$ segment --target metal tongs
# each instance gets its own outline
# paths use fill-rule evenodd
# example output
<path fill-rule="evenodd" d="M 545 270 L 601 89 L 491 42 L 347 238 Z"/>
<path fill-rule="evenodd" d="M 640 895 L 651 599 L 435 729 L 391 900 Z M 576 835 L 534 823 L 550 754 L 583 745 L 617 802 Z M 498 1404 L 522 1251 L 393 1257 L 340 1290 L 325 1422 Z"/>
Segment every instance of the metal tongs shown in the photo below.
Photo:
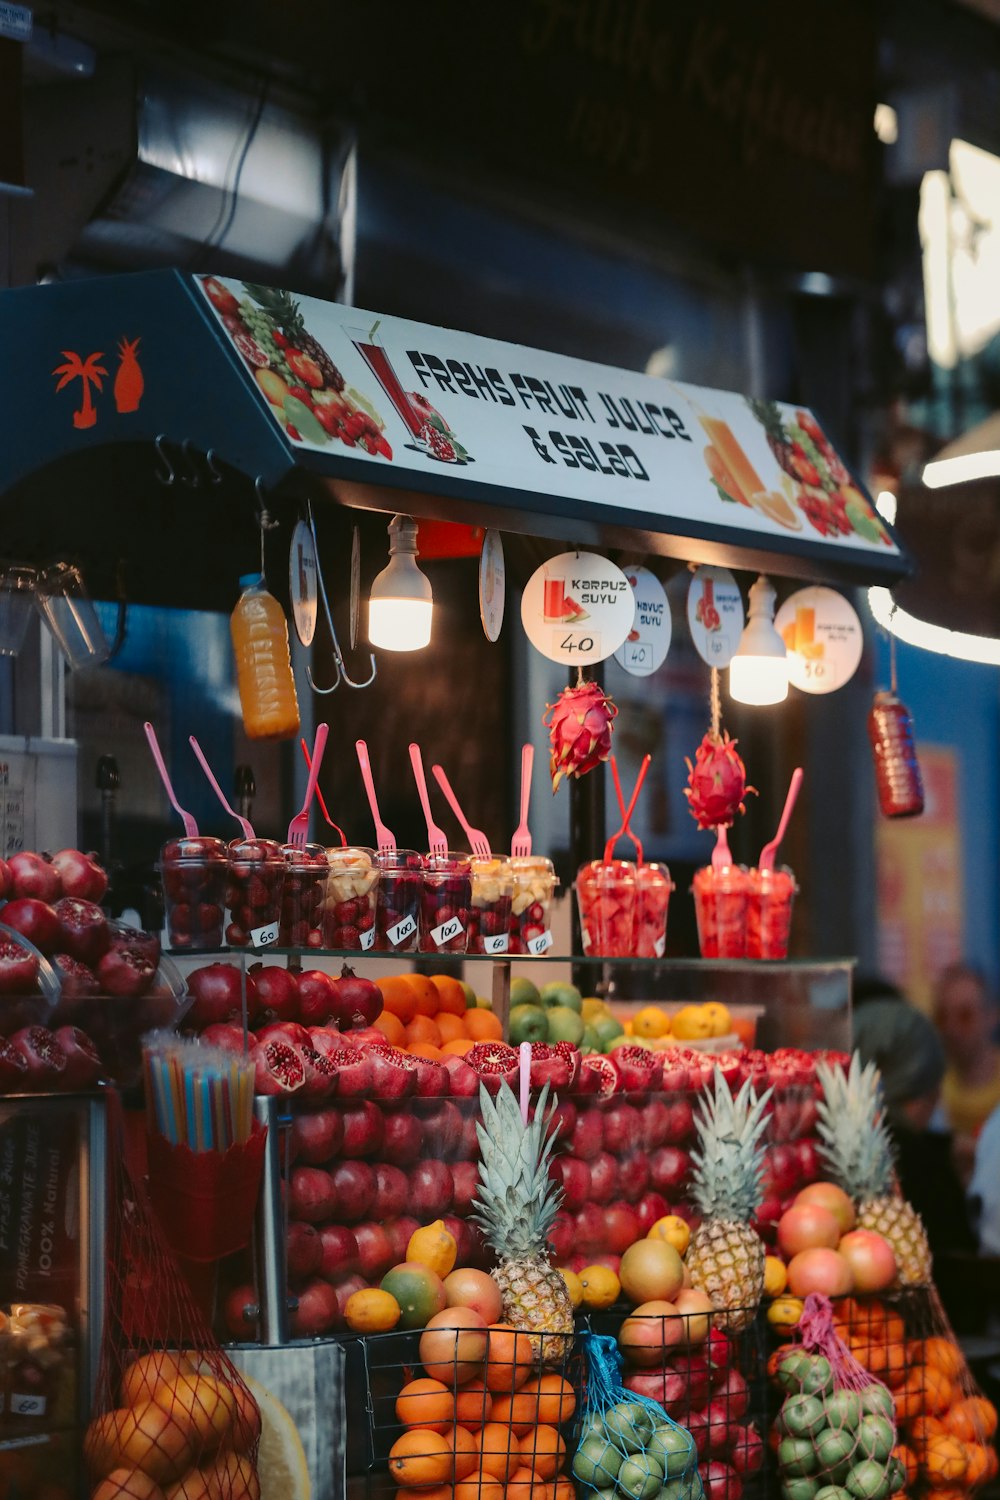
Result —
<path fill-rule="evenodd" d="M 306 522 L 311 532 L 316 556 L 316 568 L 318 592 L 331 639 L 336 676 L 331 686 L 323 687 L 316 684 L 310 665 L 306 666 L 306 674 L 312 690 L 318 694 L 325 695 L 334 692 L 342 680 L 350 688 L 358 689 L 368 687 L 375 679 L 378 670 L 374 654 L 370 653 L 370 677 L 365 681 L 354 681 L 348 672 L 333 621 L 321 564 L 311 501 L 306 500 Z"/>

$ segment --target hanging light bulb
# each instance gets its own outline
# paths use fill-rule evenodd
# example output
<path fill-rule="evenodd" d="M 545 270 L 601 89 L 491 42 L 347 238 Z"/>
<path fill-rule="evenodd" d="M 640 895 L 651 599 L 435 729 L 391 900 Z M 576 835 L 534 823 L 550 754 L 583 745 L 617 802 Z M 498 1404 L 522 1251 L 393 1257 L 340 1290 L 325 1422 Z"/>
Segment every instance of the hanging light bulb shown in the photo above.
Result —
<path fill-rule="evenodd" d="M 785 644 L 774 625 L 775 590 L 764 575 L 760 575 L 750 589 L 748 621 L 729 669 L 729 693 L 735 701 L 750 705 L 764 705 L 782 702 L 788 695 L 788 664 Z"/>
<path fill-rule="evenodd" d="M 374 580 L 370 591 L 368 633 L 372 646 L 397 651 L 413 651 L 427 646 L 431 637 L 433 602 L 430 582 L 417 566 L 417 523 L 409 516 L 395 515 L 389 525 L 390 547 L 390 563 Z"/>

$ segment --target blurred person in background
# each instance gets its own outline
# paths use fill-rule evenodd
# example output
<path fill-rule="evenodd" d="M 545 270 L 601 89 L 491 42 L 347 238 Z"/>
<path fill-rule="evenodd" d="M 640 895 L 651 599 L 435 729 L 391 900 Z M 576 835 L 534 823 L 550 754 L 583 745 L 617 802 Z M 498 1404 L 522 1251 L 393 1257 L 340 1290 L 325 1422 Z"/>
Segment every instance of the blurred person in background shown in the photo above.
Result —
<path fill-rule="evenodd" d="M 863 1063 L 874 1062 L 881 1075 L 887 1119 L 897 1152 L 896 1164 L 902 1193 L 921 1216 L 933 1254 L 976 1251 L 977 1246 L 962 1181 L 955 1162 L 951 1131 L 932 1128 L 946 1071 L 945 1049 L 932 1022 L 890 981 L 876 976 L 856 980 L 853 995 L 853 1041 Z"/>
<path fill-rule="evenodd" d="M 969 1196 L 977 1223 L 980 1254 L 1000 1258 L 1000 1105 L 987 1119 L 976 1141 L 973 1173 L 969 1186 Z"/>
<path fill-rule="evenodd" d="M 987 1118 L 1000 1103 L 1000 1047 L 996 1042 L 998 1015 L 996 1003 L 981 973 L 967 964 L 956 964 L 942 971 L 934 985 L 933 1016 L 945 1050 L 947 1065 L 941 1092 L 942 1113 L 955 1136 L 956 1159 L 965 1182 L 972 1176 L 976 1139 Z"/>

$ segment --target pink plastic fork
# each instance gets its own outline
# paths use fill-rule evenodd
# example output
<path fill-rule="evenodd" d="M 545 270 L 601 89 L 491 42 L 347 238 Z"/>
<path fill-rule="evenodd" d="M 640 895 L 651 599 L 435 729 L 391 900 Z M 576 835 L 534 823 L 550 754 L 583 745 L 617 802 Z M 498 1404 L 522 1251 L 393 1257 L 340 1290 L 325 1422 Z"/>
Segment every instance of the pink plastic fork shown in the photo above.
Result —
<path fill-rule="evenodd" d="M 529 858 L 532 851 L 532 840 L 527 821 L 531 790 L 531 782 L 533 766 L 534 748 L 532 744 L 525 744 L 522 749 L 521 779 L 520 821 L 514 832 L 511 845 L 511 857 Z"/>
<path fill-rule="evenodd" d="M 321 789 L 317 783 L 315 794 L 322 815 L 326 822 L 339 836 L 342 848 L 347 846 L 347 840 L 344 831 L 332 820 Z M 300 737 L 300 744 L 307 767 L 311 771 L 312 763 L 312 758 L 305 739 Z"/>
<path fill-rule="evenodd" d="M 372 775 L 367 745 L 364 740 L 360 739 L 356 741 L 356 750 L 375 829 L 376 844 L 379 854 L 396 852 L 397 847 L 395 835 L 381 820 Z"/>
<path fill-rule="evenodd" d="M 190 735 L 189 742 L 209 782 L 225 810 L 240 824 L 245 837 L 252 840 L 256 837 L 254 830 L 250 822 L 232 808 L 210 766 L 195 736 Z"/>
<path fill-rule="evenodd" d="M 304 848 L 308 840 L 309 812 L 323 758 L 329 730 L 329 725 L 322 721 L 317 729 L 312 755 L 312 759 L 303 806 L 291 821 L 288 828 L 287 843 L 299 849 Z"/>
<path fill-rule="evenodd" d="M 447 837 L 442 829 L 433 821 L 420 749 L 416 743 L 409 743 L 409 755 L 426 824 L 429 852 L 436 857 L 443 857 L 447 852 Z"/>
<path fill-rule="evenodd" d="M 488 839 L 482 830 L 471 827 L 466 818 L 445 773 L 440 765 L 434 763 L 432 771 L 444 795 L 467 837 L 470 850 L 477 858 L 488 859 L 492 858 L 492 852 Z"/>
<path fill-rule="evenodd" d="M 145 734 L 169 801 L 182 820 L 187 837 L 197 837 L 199 832 L 197 824 L 193 816 L 181 807 L 176 798 L 159 746 L 153 725 L 147 721 L 144 725 Z"/>

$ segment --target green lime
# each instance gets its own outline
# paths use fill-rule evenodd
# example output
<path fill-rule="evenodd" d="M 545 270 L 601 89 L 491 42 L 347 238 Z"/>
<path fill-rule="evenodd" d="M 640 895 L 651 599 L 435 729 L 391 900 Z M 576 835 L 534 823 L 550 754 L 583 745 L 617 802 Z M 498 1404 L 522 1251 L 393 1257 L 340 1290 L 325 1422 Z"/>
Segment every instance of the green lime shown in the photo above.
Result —
<path fill-rule="evenodd" d="M 624 1035 L 624 1027 L 611 1015 L 597 1018 L 590 1023 L 600 1043 L 602 1050 L 607 1051 Z"/>
<path fill-rule="evenodd" d="M 852 1432 L 856 1431 L 863 1415 L 859 1394 L 849 1390 L 839 1390 L 826 1397 L 823 1403 L 827 1419 L 825 1425 L 831 1428 L 848 1430 Z"/>
<path fill-rule="evenodd" d="M 617 1478 L 617 1487 L 620 1492 L 634 1500 L 650 1500 L 662 1487 L 664 1475 L 661 1465 L 646 1452 L 637 1452 L 622 1463 Z"/>
<path fill-rule="evenodd" d="M 617 1479 L 623 1456 L 610 1442 L 595 1433 L 585 1438 L 578 1448 L 572 1464 L 572 1472 L 581 1482 L 599 1488 L 613 1485 Z"/>
<path fill-rule="evenodd" d="M 884 1463 L 890 1458 L 894 1445 L 894 1432 L 892 1424 L 882 1415 L 866 1414 L 860 1421 L 857 1431 L 858 1449 L 861 1456 Z"/>
<path fill-rule="evenodd" d="M 643 1450 L 652 1435 L 652 1421 L 645 1407 L 636 1402 L 622 1401 L 608 1409 L 604 1415 L 604 1428 L 609 1439 L 630 1453 L 637 1453 Z"/>
<path fill-rule="evenodd" d="M 566 1007 L 573 1010 L 579 1014 L 582 1010 L 582 997 L 578 988 L 570 983 L 559 981 L 549 981 L 542 986 L 539 992 L 541 1002 L 547 1006 Z"/>
<path fill-rule="evenodd" d="M 906 1486 L 906 1471 L 904 1463 L 897 1456 L 892 1456 L 888 1463 L 888 1475 L 891 1494 L 895 1494 Z"/>
<path fill-rule="evenodd" d="M 573 1009 L 563 1006 L 553 1006 L 546 1010 L 548 1041 L 552 1043 L 559 1042 L 568 1042 L 574 1045 L 578 1045 L 584 1034 L 584 1024 L 579 1014 Z"/>
<path fill-rule="evenodd" d="M 701 1486 L 696 1469 L 690 1474 L 683 1478 L 669 1479 L 654 1500 L 693 1500 L 701 1494 Z"/>
<path fill-rule="evenodd" d="M 884 1417 L 891 1422 L 895 1420 L 895 1411 L 893 1398 L 891 1392 L 878 1381 L 873 1381 L 862 1389 L 859 1396 L 862 1413 Z"/>
<path fill-rule="evenodd" d="M 600 1041 L 592 1026 L 585 1025 L 582 1038 L 579 1044 L 580 1051 L 584 1053 L 599 1053 L 601 1049 Z"/>
<path fill-rule="evenodd" d="M 808 1477 L 784 1478 L 779 1487 L 782 1500 L 814 1500 L 819 1485 L 816 1480 Z"/>
<path fill-rule="evenodd" d="M 548 1036 L 548 1014 L 539 1004 L 521 1003 L 511 1009 L 509 1019 L 509 1033 L 511 1045 L 518 1046 L 524 1042 L 537 1042 L 546 1040 Z"/>
<path fill-rule="evenodd" d="M 828 1425 L 823 1404 L 818 1398 L 810 1395 L 800 1394 L 788 1396 L 780 1411 L 780 1420 L 782 1431 L 791 1436 L 802 1438 L 814 1436 Z"/>
<path fill-rule="evenodd" d="M 865 1459 L 851 1467 L 845 1479 L 845 1487 L 856 1500 L 886 1500 L 890 1492 L 890 1483 L 888 1470 L 885 1466 L 871 1459 Z"/>
<path fill-rule="evenodd" d="M 816 1468 L 816 1457 L 811 1439 L 788 1436 L 780 1441 L 777 1454 L 779 1467 L 783 1475 L 793 1478 L 811 1475 Z"/>
<path fill-rule="evenodd" d="M 814 1500 L 851 1500 L 849 1493 L 843 1487 L 836 1485 L 824 1485 L 816 1493 Z"/>
<path fill-rule="evenodd" d="M 459 981 L 464 995 L 467 1009 L 477 1007 L 477 998 L 476 993 L 472 985 L 465 981 Z"/>
<path fill-rule="evenodd" d="M 540 993 L 536 985 L 529 979 L 517 974 L 510 982 L 510 1004 L 512 1009 L 516 1006 L 522 1004 L 537 1005 L 541 1003 Z"/>
<path fill-rule="evenodd" d="M 818 1468 L 821 1473 L 830 1475 L 833 1480 L 838 1483 L 844 1479 L 856 1446 L 856 1434 L 842 1429 L 828 1427 L 815 1438 L 815 1454 Z"/>
<path fill-rule="evenodd" d="M 656 1427 L 647 1445 L 646 1451 L 661 1465 L 667 1479 L 677 1479 L 685 1473 L 689 1465 L 693 1466 L 696 1461 L 696 1455 L 694 1442 L 689 1432 L 677 1426 L 663 1425 Z"/>
<path fill-rule="evenodd" d="M 791 1392 L 801 1392 L 803 1388 L 803 1379 L 811 1364 L 810 1357 L 799 1349 L 788 1349 L 777 1364 L 777 1380 L 784 1390 Z"/>
<path fill-rule="evenodd" d="M 803 1393 L 820 1396 L 825 1396 L 828 1392 L 832 1392 L 832 1370 L 828 1360 L 823 1355 L 807 1356 L 808 1367 L 801 1376 L 800 1388 Z"/>

